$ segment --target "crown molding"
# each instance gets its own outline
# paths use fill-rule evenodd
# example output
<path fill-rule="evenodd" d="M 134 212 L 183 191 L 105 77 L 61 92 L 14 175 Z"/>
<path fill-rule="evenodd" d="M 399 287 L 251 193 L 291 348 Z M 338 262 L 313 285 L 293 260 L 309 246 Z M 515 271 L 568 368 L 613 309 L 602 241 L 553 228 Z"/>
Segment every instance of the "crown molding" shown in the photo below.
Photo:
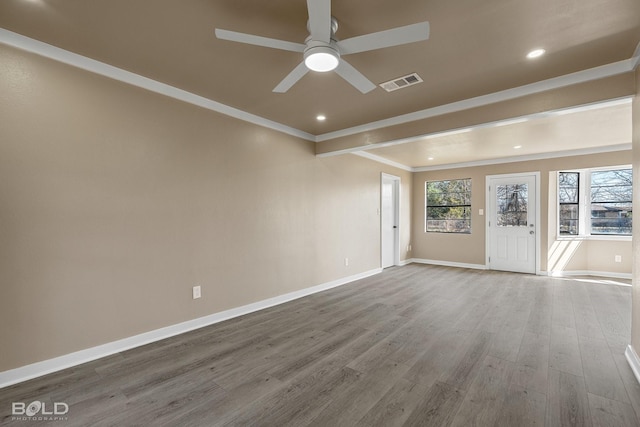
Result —
<path fill-rule="evenodd" d="M 451 103 L 414 112 L 353 127 L 323 134 L 316 136 L 317 142 L 321 142 L 388 127 L 448 114 L 510 100 L 547 91 L 613 76 L 633 71 L 638 62 L 638 57 L 635 56 L 629 59 L 553 78 L 501 91 Z"/>
<path fill-rule="evenodd" d="M 585 155 L 606 153 L 610 152 L 632 150 L 632 143 L 621 144 L 606 146 L 572 150 L 517 156 L 459 163 L 412 168 L 412 172 L 424 172 L 449 169 L 466 168 L 470 167 L 494 165 L 500 164 L 531 161 L 538 160 Z"/>
<path fill-rule="evenodd" d="M 63 63 L 87 71 L 160 94 L 228 116 L 310 141 L 316 142 L 315 136 L 303 131 L 244 111 L 143 76 L 51 45 L 4 29 L 0 27 L 0 42 L 7 45 Z"/>
<path fill-rule="evenodd" d="M 522 162 L 585 155 L 597 154 L 620 151 L 632 150 L 632 143 L 581 149 L 547 153 L 517 156 L 466 162 L 444 164 L 431 166 L 413 167 L 387 159 L 383 157 L 362 151 L 349 153 L 403 170 L 413 173 L 464 168 Z"/>
<path fill-rule="evenodd" d="M 375 161 L 379 163 L 384 164 L 400 169 L 410 172 L 414 172 L 412 167 L 387 159 L 383 157 L 372 154 L 365 151 L 359 151 L 361 152 L 356 152 L 350 153 L 364 158 L 366 158 Z"/>
<path fill-rule="evenodd" d="M 317 143 L 354 134 L 406 123 L 517 98 L 533 94 L 612 76 L 632 71 L 640 64 L 640 44 L 638 44 L 633 56 L 629 59 L 518 87 L 451 103 L 332 132 L 316 135 L 247 112 L 114 66 L 80 55 L 5 29 L 0 28 L 0 43 L 4 44 L 106 77 L 160 94 L 247 122 Z M 362 149 L 337 151 L 330 154 L 342 154 L 363 150 Z M 408 138 L 403 142 L 410 142 L 414 138 Z"/>
<path fill-rule="evenodd" d="M 477 125 L 420 135 L 379 143 L 369 145 L 365 147 L 355 147 L 323 153 L 317 154 L 316 157 L 328 157 L 343 154 L 357 154 L 371 159 L 383 163 L 413 171 L 423 167 L 413 167 L 402 164 L 368 152 L 368 150 L 381 148 L 415 142 L 422 140 L 448 136 L 470 132 L 474 130 L 486 128 L 497 127 L 524 122 L 535 119 L 540 119 L 555 116 L 587 111 L 598 108 L 616 106 L 632 103 L 632 97 L 626 97 L 614 99 L 607 101 L 591 103 L 582 105 L 537 113 L 484 123 Z M 433 166 L 447 168 L 448 164 Z M 367 153 L 367 155 L 362 155 L 362 153 Z"/>
<path fill-rule="evenodd" d="M 632 59 L 636 60 L 634 62 L 633 69 L 636 69 L 640 64 L 640 41 L 637 46 L 631 59 Z"/>

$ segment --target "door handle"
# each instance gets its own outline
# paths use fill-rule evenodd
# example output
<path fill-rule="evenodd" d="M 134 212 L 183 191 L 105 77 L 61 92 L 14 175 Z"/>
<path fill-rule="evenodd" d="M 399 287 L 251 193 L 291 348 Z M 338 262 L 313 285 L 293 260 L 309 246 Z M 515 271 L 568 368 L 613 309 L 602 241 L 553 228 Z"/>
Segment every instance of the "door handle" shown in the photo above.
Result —
<path fill-rule="evenodd" d="M 397 229 L 397 226 L 394 225 L 393 228 L 396 229 Z"/>

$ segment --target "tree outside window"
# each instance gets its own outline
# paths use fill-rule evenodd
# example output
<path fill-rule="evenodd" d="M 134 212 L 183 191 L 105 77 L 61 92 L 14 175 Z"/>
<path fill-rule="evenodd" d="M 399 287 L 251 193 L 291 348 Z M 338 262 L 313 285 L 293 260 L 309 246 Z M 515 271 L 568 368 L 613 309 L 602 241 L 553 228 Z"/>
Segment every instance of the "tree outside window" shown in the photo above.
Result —
<path fill-rule="evenodd" d="M 606 235 L 631 235 L 632 227 L 632 169 L 620 169 L 618 170 L 592 171 L 590 191 L 591 197 L 591 234 Z"/>
<path fill-rule="evenodd" d="M 453 233 L 471 233 L 471 179 L 457 179 L 455 180 L 447 180 L 426 182 L 426 222 L 425 231 L 430 232 Z"/>
<path fill-rule="evenodd" d="M 578 235 L 582 236 L 597 235 L 630 236 L 632 229 L 632 198 L 633 194 L 632 175 L 632 168 L 597 169 L 589 169 L 577 171 L 558 172 L 558 229 L 559 235 Z"/>

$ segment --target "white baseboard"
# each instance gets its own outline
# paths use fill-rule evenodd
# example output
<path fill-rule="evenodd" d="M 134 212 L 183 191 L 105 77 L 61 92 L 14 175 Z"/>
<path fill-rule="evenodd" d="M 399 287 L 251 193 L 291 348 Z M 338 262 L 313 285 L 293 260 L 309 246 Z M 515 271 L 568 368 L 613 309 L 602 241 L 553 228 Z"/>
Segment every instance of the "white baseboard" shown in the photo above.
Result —
<path fill-rule="evenodd" d="M 483 270 L 485 270 L 488 268 L 484 265 L 480 264 L 473 264 L 453 262 L 438 260 L 421 259 L 417 258 L 414 258 L 410 260 L 411 263 L 415 263 L 435 265 L 464 268 Z"/>
<path fill-rule="evenodd" d="M 640 360 L 637 354 L 631 345 L 628 345 L 625 351 L 625 356 L 635 376 L 636 380 L 640 383 Z"/>
<path fill-rule="evenodd" d="M 230 319 L 284 303 L 339 286 L 380 273 L 383 269 L 379 268 L 311 287 L 221 312 L 144 333 L 94 347 L 6 371 L 0 373 L 0 388 L 8 386 L 64 369 L 75 366 L 130 349 L 174 336 Z"/>
<path fill-rule="evenodd" d="M 548 271 L 547 274 L 552 277 L 562 277 L 585 276 L 591 276 L 611 278 L 628 279 L 632 279 L 632 274 L 630 273 L 604 272 L 606 271 L 579 270 L 572 270 L 568 271 L 558 270 L 553 271 Z"/>

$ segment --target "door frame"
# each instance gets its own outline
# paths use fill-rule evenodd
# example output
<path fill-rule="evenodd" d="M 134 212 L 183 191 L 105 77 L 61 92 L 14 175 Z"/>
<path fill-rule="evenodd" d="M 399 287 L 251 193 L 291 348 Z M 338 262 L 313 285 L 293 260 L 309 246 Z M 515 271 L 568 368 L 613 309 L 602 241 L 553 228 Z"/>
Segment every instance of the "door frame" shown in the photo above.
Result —
<path fill-rule="evenodd" d="M 489 259 L 491 251 L 491 237 L 489 223 L 490 218 L 492 217 L 491 204 L 490 184 L 493 179 L 516 178 L 526 176 L 534 176 L 536 185 L 535 195 L 535 217 L 536 225 L 535 248 L 535 275 L 542 275 L 540 267 L 541 255 L 541 235 L 542 231 L 541 222 L 541 208 L 540 203 L 541 195 L 540 171 L 529 172 L 505 174 L 486 175 L 485 196 L 485 265 L 486 269 L 491 270 L 491 264 Z"/>
<path fill-rule="evenodd" d="M 383 256 L 384 252 L 383 241 L 383 207 L 382 203 L 383 185 L 385 181 L 392 181 L 393 195 L 393 207 L 396 226 L 394 234 L 393 250 L 394 248 L 393 266 L 400 266 L 400 217 L 401 179 L 400 177 L 382 172 L 380 182 L 380 203 L 378 211 L 380 219 L 380 267 L 383 268 Z"/>

